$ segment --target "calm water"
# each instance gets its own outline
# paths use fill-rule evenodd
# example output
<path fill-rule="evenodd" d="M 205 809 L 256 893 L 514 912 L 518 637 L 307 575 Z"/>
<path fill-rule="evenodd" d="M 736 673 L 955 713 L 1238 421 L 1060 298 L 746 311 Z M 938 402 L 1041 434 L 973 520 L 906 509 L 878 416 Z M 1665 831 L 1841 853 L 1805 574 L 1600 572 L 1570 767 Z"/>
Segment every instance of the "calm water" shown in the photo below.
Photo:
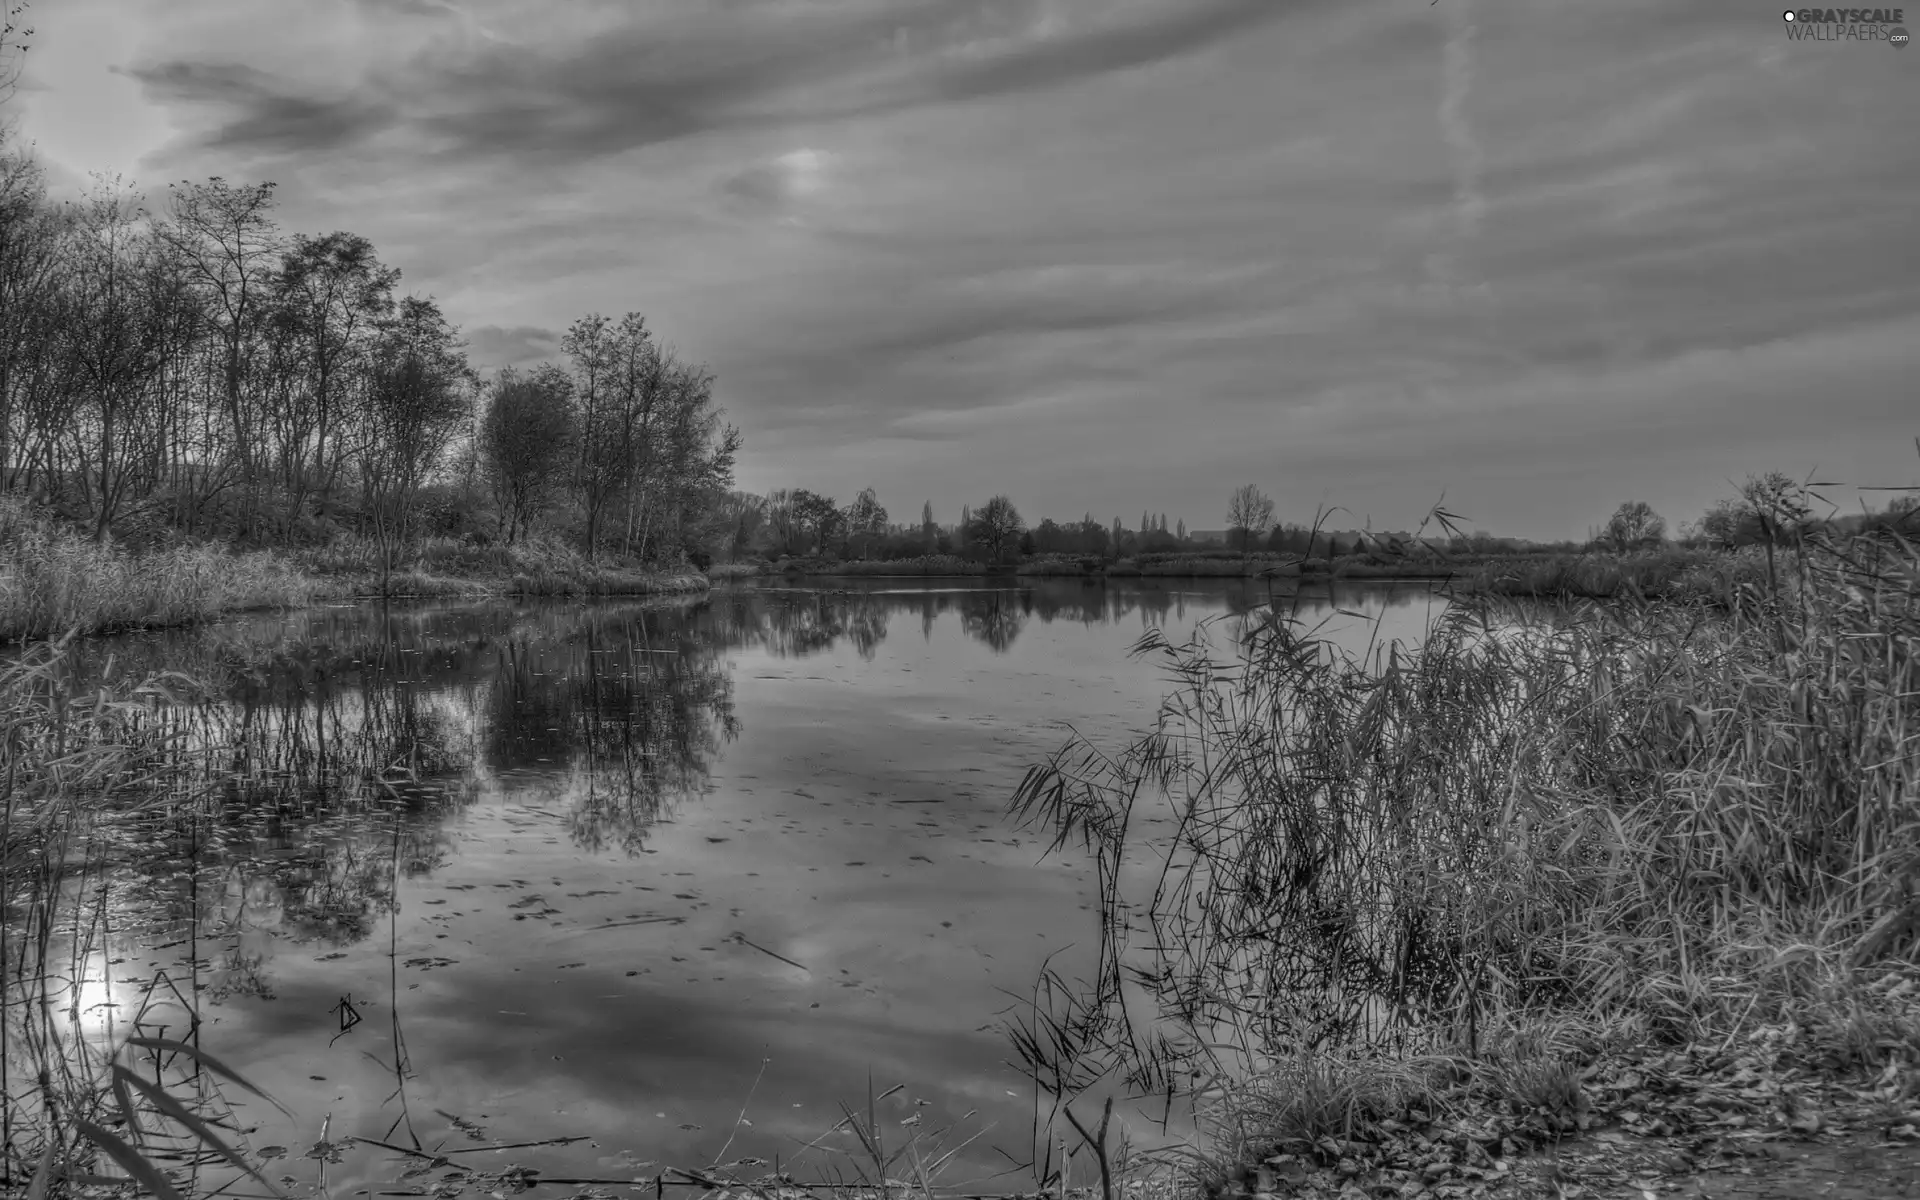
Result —
<path fill-rule="evenodd" d="M 1165 686 L 1159 667 L 1126 651 L 1153 624 L 1182 637 L 1201 619 L 1243 613 L 1267 594 L 1242 582 L 886 581 L 719 591 L 696 602 L 331 608 L 234 620 L 190 633 L 93 642 L 79 670 L 178 668 L 213 680 L 217 702 L 170 712 L 189 743 L 218 750 L 218 795 L 202 828 L 125 845 L 108 880 L 117 934 L 91 965 L 83 999 L 98 1033 L 183 1028 L 168 980 L 204 1013 L 200 1044 L 262 1084 L 296 1114 L 290 1122 L 259 1103 L 242 1108 L 252 1145 L 290 1148 L 275 1170 L 311 1184 L 320 1164 L 300 1156 L 322 1132 L 437 1145 L 500 1141 L 587 1135 L 578 1145 L 475 1156 L 573 1176 L 632 1176 L 644 1161 L 682 1166 L 778 1152 L 787 1163 L 869 1093 L 904 1084 L 885 1110 L 935 1129 L 970 1113 L 965 1176 L 980 1177 L 1029 1156 L 1031 1096 L 998 1023 L 1050 954 L 1069 969 L 1095 935 L 1091 878 L 1076 858 L 1041 860 L 1042 836 L 1012 829 L 1002 813 L 1023 771 L 1062 743 L 1068 724 L 1111 745 L 1148 724 Z M 1358 648 L 1371 636 L 1416 639 L 1442 602 L 1418 587 L 1308 593 L 1301 605 Z M 355 1145 L 326 1170 L 336 1196 L 396 1178 L 393 1157 Z"/>

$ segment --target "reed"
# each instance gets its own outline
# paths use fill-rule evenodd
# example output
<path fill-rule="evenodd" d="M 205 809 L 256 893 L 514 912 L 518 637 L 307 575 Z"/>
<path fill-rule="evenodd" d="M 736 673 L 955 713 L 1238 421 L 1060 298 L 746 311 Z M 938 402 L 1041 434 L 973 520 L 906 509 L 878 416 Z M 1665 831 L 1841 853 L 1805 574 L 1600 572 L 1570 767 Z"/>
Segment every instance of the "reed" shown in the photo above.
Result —
<path fill-rule="evenodd" d="M 266 553 L 234 554 L 209 546 L 170 547 L 136 555 L 117 546 L 88 540 L 33 511 L 15 496 L 0 496 L 0 643 L 80 632 L 85 634 L 195 623 L 241 609 L 300 606 L 310 601 L 316 586 L 291 564 Z"/>
<path fill-rule="evenodd" d="M 1618 555 L 1602 552 L 1511 557 L 1479 563 L 1456 582 L 1463 590 L 1540 599 L 1592 599 L 1636 598 L 1725 604 L 1741 585 L 1762 583 L 1766 578 L 1765 552 L 1753 549 L 1735 553 L 1675 547 L 1661 550 Z"/>
<path fill-rule="evenodd" d="M 300 552 L 295 558 L 302 569 L 324 581 L 332 594 L 426 597 L 508 595 L 544 596 L 637 595 L 702 590 L 708 578 L 688 568 L 661 568 L 625 561 L 589 560 L 572 546 L 552 537 L 537 537 L 513 544 L 477 545 L 449 538 L 426 538 L 399 549 L 392 557 L 372 539 L 342 538 L 324 547 Z"/>
<path fill-rule="evenodd" d="M 775 564 L 772 570 L 777 573 L 791 575 L 862 576 L 943 576 L 984 575 L 988 571 L 985 564 L 951 555 L 928 555 L 909 559 L 835 561 L 820 559 L 804 559 L 788 560 Z"/>
<path fill-rule="evenodd" d="M 1102 882 L 1101 969 L 1071 1005 L 1015 1040 L 1035 1078 L 1084 1079 L 1116 1073 L 1147 1092 L 1184 1091 L 1196 1074 L 1243 1098 L 1229 1109 L 1266 1128 L 1312 1125 L 1303 1112 L 1258 1112 L 1258 1096 L 1330 1097 L 1309 1106 L 1323 1113 L 1384 1093 L 1366 1078 L 1438 1054 L 1484 1062 L 1515 1029 L 1539 1025 L 1672 1043 L 1727 1040 L 1763 1025 L 1794 1027 L 1831 1060 L 1870 1066 L 1920 1055 L 1920 1018 L 1875 980 L 1920 954 L 1920 556 L 1911 542 L 1887 536 L 1810 539 L 1772 556 L 1676 560 L 1648 570 L 1708 573 L 1713 607 L 1626 591 L 1612 602 L 1517 606 L 1493 595 L 1464 596 L 1415 649 L 1390 644 L 1365 657 L 1346 654 L 1281 606 L 1256 614 L 1224 657 L 1205 630 L 1182 646 L 1151 632 L 1135 651 L 1161 660 L 1177 682 L 1151 733 L 1116 753 L 1077 739 L 1026 776 L 1013 809 L 1094 855 Z M 1517 1094 L 1551 1097 L 1579 1056 L 1572 1050 L 1508 1065 L 1499 1085 Z M 1321 1080 L 1298 1067 L 1350 1052 L 1354 1063 Z"/>
<path fill-rule="evenodd" d="M 1105 560 L 1096 555 L 1075 555 L 1047 554 L 1028 559 L 1019 564 L 1015 571 L 1017 575 L 1040 576 L 1095 577 L 1104 573 Z"/>
<path fill-rule="evenodd" d="M 61 666 L 70 638 L 31 645 L 0 669 L 0 978 L 7 1004 L 0 1011 L 0 1177 L 32 1198 L 74 1195 L 86 1186 L 135 1182 L 160 1200 L 177 1200 L 190 1183 L 161 1164 L 188 1159 L 192 1179 L 203 1178 L 201 1163 L 216 1160 L 277 1196 L 281 1193 L 234 1145 L 232 1114 L 209 1083 L 220 1078 L 264 1097 L 253 1085 L 189 1041 L 121 1035 L 110 1017 L 103 1029 L 88 1026 L 99 1015 L 81 1006 L 89 985 L 106 986 L 111 915 L 102 883 L 120 840 L 176 817 L 186 798 L 171 783 L 171 742 L 148 718 L 154 704 L 176 702 L 197 687 L 179 676 L 152 676 L 136 682 L 112 678 L 83 698 L 70 694 Z M 132 1030 L 144 1008 L 119 1024 Z"/>

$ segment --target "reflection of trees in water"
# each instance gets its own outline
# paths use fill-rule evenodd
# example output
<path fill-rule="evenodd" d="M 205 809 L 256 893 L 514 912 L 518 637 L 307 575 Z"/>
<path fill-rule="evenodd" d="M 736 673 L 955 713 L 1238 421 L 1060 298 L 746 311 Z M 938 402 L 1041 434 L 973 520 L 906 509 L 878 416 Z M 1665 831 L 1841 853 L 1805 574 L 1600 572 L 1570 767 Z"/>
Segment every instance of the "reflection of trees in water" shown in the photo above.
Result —
<path fill-rule="evenodd" d="M 757 644 L 778 657 L 804 657 L 829 650 L 845 641 L 865 660 L 871 660 L 884 639 L 896 597 L 857 591 L 820 592 L 801 590 L 780 590 L 732 595 L 714 606 L 716 619 L 724 620 L 737 643 Z"/>
<path fill-rule="evenodd" d="M 394 908 L 394 880 L 433 871 L 452 851 L 442 818 L 476 798 L 480 767 L 551 757 L 555 774 L 583 781 L 574 831 L 586 845 L 633 844 L 666 800 L 703 788 L 721 741 L 736 732 L 722 638 L 713 636 L 683 611 L 623 608 L 473 610 L 323 610 L 170 636 L 110 642 L 73 667 L 82 678 L 127 675 L 172 668 L 204 680 L 208 694 L 155 708 L 145 719 L 169 744 L 156 776 L 181 801 L 119 829 L 110 849 L 116 865 L 115 928 L 159 944 L 179 943 L 208 965 L 194 980 L 207 998 L 273 992 L 265 967 L 282 941 L 338 948 L 364 939 Z"/>
<path fill-rule="evenodd" d="M 481 762 L 494 772 L 564 769 L 574 798 L 570 821 L 575 839 L 588 850 L 617 845 L 631 852 L 641 848 L 647 831 L 673 803 L 705 789 L 723 742 L 737 735 L 726 639 L 686 610 L 586 611 L 563 637 L 510 636 L 496 648 L 497 662 L 486 697 Z"/>
<path fill-rule="evenodd" d="M 946 580 L 922 588 L 901 580 L 823 590 L 783 587 L 726 592 L 716 595 L 701 617 L 727 645 L 756 645 L 779 657 L 804 657 L 850 643 L 863 658 L 872 658 L 894 613 L 917 615 L 923 639 L 931 639 L 934 628 L 953 613 L 966 636 L 1005 653 L 1028 619 L 1098 625 L 1136 624 L 1143 630 L 1223 610 L 1231 628 L 1244 630 L 1246 619 L 1274 604 L 1324 612 L 1336 606 L 1377 610 L 1428 602 L 1425 588 L 1387 585 L 1342 584 L 1332 593 L 1323 585 L 1301 587 L 1297 581 L 1133 579 L 1111 585 L 1098 580 L 1023 578 L 1015 585 L 957 586 Z"/>
<path fill-rule="evenodd" d="M 1011 646 L 1032 610 L 1031 592 L 1024 594 L 1026 603 L 1022 604 L 1023 594 L 1011 592 L 983 592 L 972 594 L 964 594 L 960 605 L 961 627 L 968 635 L 990 647 L 996 653 L 1005 653 Z"/>
<path fill-rule="evenodd" d="M 1189 607 L 1247 615 L 1270 601 L 1267 587 L 1037 580 L 1031 585 L 778 589 L 722 593 L 691 603 L 321 608 L 289 617 L 253 617 L 191 632 L 99 641 L 76 648 L 74 670 L 82 677 L 135 677 L 170 668 L 205 680 L 212 698 L 158 706 L 145 719 L 170 740 L 153 765 L 179 800 L 113 840 L 119 929 L 168 941 L 193 936 L 200 955 L 220 964 L 210 984 L 216 994 L 271 991 L 264 969 L 274 945 L 286 941 L 337 948 L 364 938 L 393 907 L 393 877 L 430 871 L 452 851 L 442 818 L 474 800 L 485 775 L 543 778 L 566 794 L 573 836 L 586 849 L 640 848 L 650 827 L 672 804 L 703 792 L 725 743 L 737 734 L 728 653 L 750 645 L 780 656 L 805 656 L 845 645 L 872 659 L 895 612 L 917 613 L 924 636 L 951 616 L 968 637 L 1005 654 L 1030 620 L 1158 624 L 1185 618 Z M 1376 609 L 1428 602 L 1424 590 L 1347 588 L 1336 595 L 1344 605 Z M 1328 595 L 1300 593 L 1303 605 L 1327 609 Z"/>

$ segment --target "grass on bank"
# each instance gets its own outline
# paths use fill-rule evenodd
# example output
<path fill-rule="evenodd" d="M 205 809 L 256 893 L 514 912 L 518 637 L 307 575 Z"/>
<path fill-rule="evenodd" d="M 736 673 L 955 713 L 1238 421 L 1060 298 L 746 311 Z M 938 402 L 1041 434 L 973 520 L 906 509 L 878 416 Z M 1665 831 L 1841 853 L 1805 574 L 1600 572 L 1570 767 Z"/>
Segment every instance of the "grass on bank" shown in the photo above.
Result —
<path fill-rule="evenodd" d="M 316 590 L 314 582 L 284 559 L 265 552 L 234 554 L 209 546 L 174 547 L 136 556 L 113 544 L 96 543 L 27 508 L 17 497 L 0 496 L 0 643 L 59 635 L 75 629 L 87 633 L 192 623 L 237 609 L 298 606 L 309 602 Z"/>
<path fill-rule="evenodd" d="M 476 545 L 450 538 L 427 537 L 401 549 L 383 572 L 383 549 L 370 539 L 342 537 L 322 548 L 298 552 L 296 560 L 304 571 L 326 581 L 330 592 L 346 595 L 429 596 L 517 595 L 521 596 L 638 595 L 702 590 L 709 584 L 705 575 L 689 567 L 673 569 L 622 561 L 588 560 L 581 552 L 557 538 L 538 536 L 512 544 Z"/>
<path fill-rule="evenodd" d="M 786 575 L 907 576 L 944 576 L 983 575 L 988 572 L 985 564 L 951 555 L 927 555 L 922 557 L 891 560 L 862 560 L 840 561 L 824 559 L 782 559 L 768 568 L 768 573 Z"/>
<path fill-rule="evenodd" d="M 341 538 L 326 546 L 288 554 L 277 551 L 234 553 L 212 545 L 160 544 L 137 554 L 114 542 L 100 543 L 13 497 L 0 495 L 0 644 L 64 635 L 70 631 L 91 634 L 192 624 L 235 611 L 303 606 L 323 597 L 522 595 L 526 596 L 633 595 L 702 590 L 708 578 L 688 567 L 662 568 L 627 562 L 591 562 L 558 540 L 542 539 L 510 547 L 470 545 L 450 538 L 425 538 L 401 550 L 383 572 L 381 549 L 369 539 Z"/>
<path fill-rule="evenodd" d="M 1574 555 L 1528 556 L 1497 559 L 1474 566 L 1456 584 L 1463 590 L 1509 596 L 1548 599 L 1627 599 L 1632 597 L 1731 606 L 1742 588 L 1764 585 L 1768 579 L 1766 551 L 1758 546 L 1735 552 L 1672 547 L 1619 555 L 1599 552 Z"/>
<path fill-rule="evenodd" d="M 1810 540 L 1773 557 L 1650 562 L 1671 585 L 1607 604 L 1512 607 L 1496 595 L 1464 596 L 1420 645 L 1355 658 L 1281 610 L 1267 613 L 1223 662 L 1202 639 L 1176 646 L 1153 632 L 1136 649 L 1161 660 L 1177 681 L 1153 732 L 1117 755 L 1078 739 L 1022 783 L 1015 810 L 1097 856 L 1104 918 L 1100 972 L 1069 1004 L 1037 1013 L 1016 1039 L 1030 1070 L 1064 1083 L 1117 1076 L 1150 1094 L 1213 1080 L 1211 1172 L 1252 1146 L 1305 1137 L 1333 1119 L 1376 1127 L 1460 1068 L 1489 1095 L 1551 1094 L 1620 1046 L 1731 1046 L 1763 1030 L 1790 1031 L 1797 1052 L 1831 1071 L 1920 1063 L 1920 997 L 1888 981 L 1913 978 L 1920 940 L 1920 549 L 1885 536 Z M 1677 601 L 1694 593 L 1719 595 L 1719 609 Z M 1524 1030 L 1553 1030 L 1520 1053 Z"/>

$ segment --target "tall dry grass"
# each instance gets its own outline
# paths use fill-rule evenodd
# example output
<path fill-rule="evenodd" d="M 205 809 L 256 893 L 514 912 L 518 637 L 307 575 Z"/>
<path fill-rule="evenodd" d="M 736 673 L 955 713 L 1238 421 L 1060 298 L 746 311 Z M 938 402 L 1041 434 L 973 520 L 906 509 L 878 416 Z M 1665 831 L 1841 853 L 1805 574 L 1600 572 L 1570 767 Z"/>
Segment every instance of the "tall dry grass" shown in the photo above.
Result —
<path fill-rule="evenodd" d="M 542 535 L 512 544 L 476 545 L 450 538 L 428 537 L 404 547 L 388 559 L 388 549 L 370 538 L 342 537 L 325 546 L 300 552 L 296 560 L 302 570 L 327 581 L 331 591 L 347 595 L 440 596 L 513 594 L 538 596 L 635 595 L 702 590 L 708 578 L 690 568 L 666 569 L 603 560 L 589 561 L 580 551 L 557 538 Z"/>
<path fill-rule="evenodd" d="M 73 631 L 91 633 L 192 623 L 240 609 L 297 606 L 310 602 L 314 584 L 292 565 L 265 552 L 235 555 L 213 547 L 177 547 L 136 555 L 112 544 L 97 544 L 28 509 L 17 497 L 0 496 L 0 643 L 60 635 Z"/>
<path fill-rule="evenodd" d="M 803 575 L 894 576 L 939 576 L 984 575 L 987 569 L 985 564 L 951 555 L 928 555 L 915 558 L 888 560 L 859 560 L 843 561 L 819 559 L 784 560 L 773 567 L 774 573 Z"/>
<path fill-rule="evenodd" d="M 1638 598 L 1728 604 L 1742 585 L 1758 585 L 1767 579 L 1765 551 L 1751 548 L 1737 553 L 1677 547 L 1620 554 L 1602 552 L 1504 557 L 1484 562 L 1464 573 L 1458 584 L 1463 590 L 1540 599 L 1588 598 L 1593 599 Z"/>
<path fill-rule="evenodd" d="M 1920 1057 L 1920 1016 L 1876 1003 L 1860 969 L 1920 955 L 1920 550 L 1884 536 L 1806 543 L 1726 586 L 1723 608 L 1645 600 L 1541 609 L 1479 596 L 1454 605 L 1422 645 L 1349 656 L 1283 608 L 1266 611 L 1230 656 L 1217 655 L 1204 636 L 1179 646 L 1152 632 L 1136 649 L 1161 660 L 1177 680 L 1153 733 L 1117 753 L 1077 740 L 1023 781 L 1014 808 L 1098 859 L 1104 918 L 1099 976 L 1017 1035 L 1030 1070 L 1061 1081 L 1121 1072 L 1146 1090 L 1183 1089 L 1193 1078 L 1259 1080 L 1300 1054 L 1360 1045 L 1386 1056 L 1483 1047 L 1506 1030 L 1543 1022 L 1677 1040 L 1728 1037 L 1760 1023 L 1794 1021 L 1840 1058 Z"/>

